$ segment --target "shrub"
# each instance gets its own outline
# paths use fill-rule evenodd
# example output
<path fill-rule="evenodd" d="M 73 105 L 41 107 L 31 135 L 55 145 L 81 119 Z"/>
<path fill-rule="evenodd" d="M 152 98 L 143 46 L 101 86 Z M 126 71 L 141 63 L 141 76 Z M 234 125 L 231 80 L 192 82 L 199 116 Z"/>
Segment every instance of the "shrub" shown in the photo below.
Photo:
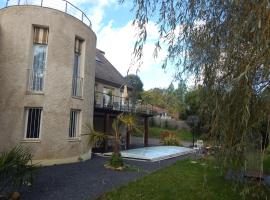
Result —
<path fill-rule="evenodd" d="M 174 146 L 178 146 L 180 145 L 180 141 L 179 139 L 174 132 L 169 131 L 165 131 L 161 133 L 161 142 L 163 145 Z"/>
<path fill-rule="evenodd" d="M 113 168 L 123 167 L 124 164 L 123 159 L 121 155 L 122 154 L 117 154 L 113 153 L 110 160 L 110 166 L 115 167 Z"/>
<path fill-rule="evenodd" d="M 20 187 L 25 184 L 31 184 L 33 181 L 33 174 L 36 169 L 36 166 L 32 164 L 32 155 L 27 149 L 23 149 L 21 146 L 17 146 L 10 150 L 11 151 L 1 153 L 0 158 L 0 193 L 1 193 L 7 188 L 11 189 Z"/>
<path fill-rule="evenodd" d="M 266 154 L 270 155 L 270 146 L 268 146 L 268 148 L 266 150 Z"/>
<path fill-rule="evenodd" d="M 179 139 L 175 136 L 171 135 L 169 136 L 164 138 L 163 144 L 169 146 L 179 146 L 180 144 Z"/>
<path fill-rule="evenodd" d="M 164 123 L 164 128 L 168 129 L 169 128 L 169 124 L 168 120 L 165 120 Z"/>
<path fill-rule="evenodd" d="M 151 117 L 150 120 L 150 126 L 153 127 L 157 126 L 156 122 L 155 121 L 154 117 Z"/>
<path fill-rule="evenodd" d="M 88 144 L 89 146 L 98 147 L 102 146 L 106 140 L 108 136 L 105 133 L 96 131 L 92 129 L 90 129 L 90 133 L 88 134 L 89 136 L 88 140 Z"/>
<path fill-rule="evenodd" d="M 166 136 L 167 138 L 170 134 L 174 134 L 170 131 L 166 130 L 167 131 L 162 131 L 160 134 L 160 140 L 163 141 Z"/>

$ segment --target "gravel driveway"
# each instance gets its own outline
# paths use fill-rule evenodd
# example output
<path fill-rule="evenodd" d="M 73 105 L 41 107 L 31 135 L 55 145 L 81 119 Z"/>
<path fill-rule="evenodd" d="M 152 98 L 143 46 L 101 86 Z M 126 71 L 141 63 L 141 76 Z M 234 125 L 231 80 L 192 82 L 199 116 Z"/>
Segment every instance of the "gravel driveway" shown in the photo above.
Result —
<path fill-rule="evenodd" d="M 152 172 L 161 168 L 172 164 L 178 160 L 184 159 L 188 157 L 188 156 L 184 156 L 157 162 L 150 162 L 127 160 L 125 162 L 138 168 L 138 171 L 125 171 L 119 172 L 105 169 L 103 165 L 109 160 L 107 158 L 95 156 L 90 160 L 82 162 L 70 164 L 52 166 L 39 168 L 38 174 L 32 187 L 22 189 L 21 193 L 22 195 L 22 200 L 86 200 L 95 199 L 102 194 L 113 189 Z"/>

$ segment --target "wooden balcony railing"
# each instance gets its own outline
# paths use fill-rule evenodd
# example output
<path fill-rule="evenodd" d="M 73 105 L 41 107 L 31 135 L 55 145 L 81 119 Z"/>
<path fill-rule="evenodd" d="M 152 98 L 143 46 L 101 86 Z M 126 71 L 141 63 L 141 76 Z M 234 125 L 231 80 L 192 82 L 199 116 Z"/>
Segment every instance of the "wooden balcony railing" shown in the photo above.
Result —
<path fill-rule="evenodd" d="M 133 113 L 144 114 L 152 115 L 153 113 L 153 106 L 149 104 L 146 104 L 139 100 L 135 100 L 127 99 L 122 97 L 104 93 L 103 92 L 95 91 L 95 96 L 94 107 L 96 108 L 108 110 L 116 111 Z"/>

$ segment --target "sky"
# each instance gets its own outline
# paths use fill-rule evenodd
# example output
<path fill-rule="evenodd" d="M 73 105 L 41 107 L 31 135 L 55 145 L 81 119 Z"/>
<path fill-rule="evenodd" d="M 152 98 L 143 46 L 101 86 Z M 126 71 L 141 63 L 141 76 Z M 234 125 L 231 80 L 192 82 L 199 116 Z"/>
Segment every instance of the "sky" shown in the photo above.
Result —
<path fill-rule="evenodd" d="M 131 10 L 133 1 L 128 0 L 123 4 L 119 6 L 118 0 L 68 0 L 81 9 L 88 16 L 92 23 L 92 28 L 97 36 L 97 48 L 98 48 L 105 52 L 106 57 L 118 70 L 123 76 L 127 75 L 128 69 L 131 69 L 129 73 L 136 73 L 139 64 L 131 65 L 132 55 L 133 50 L 136 40 L 135 36 L 136 32 L 135 28 L 132 24 L 134 14 Z M 166 70 L 162 70 L 161 66 L 166 54 L 165 50 L 161 50 L 157 59 L 153 57 L 154 46 L 155 42 L 158 37 L 158 29 L 155 23 L 150 20 L 147 27 L 148 35 L 148 39 L 144 48 L 144 54 L 142 60 L 143 63 L 139 69 L 138 74 L 144 85 L 144 90 L 148 90 L 156 87 L 167 88 L 173 80 L 173 76 L 174 70 L 172 65 L 169 65 Z M 62 2 L 62 0 L 42 0 L 47 2 L 51 5 L 56 5 L 56 1 Z M 4 5 L 6 0 L 0 0 L 0 7 Z M 39 0 L 21 0 L 21 2 L 26 1 L 30 2 L 41 1 Z M 175 87 L 177 84 L 175 81 L 174 83 Z M 10 0 L 11 2 L 18 0 Z"/>

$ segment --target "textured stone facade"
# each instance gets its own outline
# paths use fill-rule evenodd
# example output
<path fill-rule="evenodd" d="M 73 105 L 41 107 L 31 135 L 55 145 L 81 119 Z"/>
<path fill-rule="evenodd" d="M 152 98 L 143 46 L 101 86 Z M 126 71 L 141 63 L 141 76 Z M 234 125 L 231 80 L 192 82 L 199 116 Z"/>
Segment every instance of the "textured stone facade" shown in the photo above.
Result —
<path fill-rule="evenodd" d="M 82 136 L 87 130 L 84 125 L 88 124 L 93 125 L 93 112 L 95 72 L 96 36 L 92 30 L 80 21 L 73 17 L 57 10 L 35 6 L 15 6 L 6 8 L 0 10 L 0 109 L 0 152 L 7 150 L 19 144 L 26 147 L 30 148 L 33 153 L 35 159 L 41 160 L 48 159 L 62 159 L 73 158 L 76 160 L 81 155 L 86 154 L 90 155 L 90 148 L 87 144 L 87 136 Z M 45 83 L 44 92 L 40 94 L 35 94 L 27 92 L 27 86 L 29 77 L 28 72 L 31 69 L 33 60 L 33 28 L 35 25 L 48 27 L 49 31 L 45 77 Z M 75 98 L 71 96 L 74 58 L 74 46 L 75 36 L 84 39 L 82 50 L 81 61 L 83 81 L 83 94 L 82 98 Z M 41 128 L 40 139 L 36 140 L 25 139 L 25 107 L 42 107 L 43 110 Z M 81 126 L 78 138 L 70 140 L 69 135 L 70 109 L 79 109 L 81 112 L 81 118 L 80 122 Z"/>

